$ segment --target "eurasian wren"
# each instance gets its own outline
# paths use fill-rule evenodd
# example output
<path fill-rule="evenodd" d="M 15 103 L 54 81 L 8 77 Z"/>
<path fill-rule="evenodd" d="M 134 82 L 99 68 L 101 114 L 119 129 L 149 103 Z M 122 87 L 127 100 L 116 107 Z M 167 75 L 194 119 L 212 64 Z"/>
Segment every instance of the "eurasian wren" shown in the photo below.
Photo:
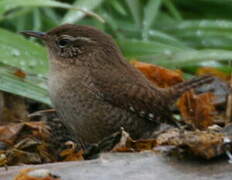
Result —
<path fill-rule="evenodd" d="M 48 79 L 49 93 L 52 101 L 62 120 L 75 130 L 78 137 L 82 139 L 87 143 L 94 143 L 109 135 L 123 127 L 134 138 L 140 138 L 150 134 L 154 131 L 160 121 L 165 120 L 167 121 L 171 119 L 170 107 L 181 94 L 190 89 L 212 80 L 209 76 L 194 79 L 176 85 L 170 88 L 162 89 L 155 86 L 148 81 L 145 76 L 126 61 L 110 36 L 92 27 L 79 25 L 66 24 L 53 29 L 46 33 L 27 31 L 23 32 L 23 34 L 41 39 L 44 41 L 48 48 L 49 56 L 49 72 Z"/>

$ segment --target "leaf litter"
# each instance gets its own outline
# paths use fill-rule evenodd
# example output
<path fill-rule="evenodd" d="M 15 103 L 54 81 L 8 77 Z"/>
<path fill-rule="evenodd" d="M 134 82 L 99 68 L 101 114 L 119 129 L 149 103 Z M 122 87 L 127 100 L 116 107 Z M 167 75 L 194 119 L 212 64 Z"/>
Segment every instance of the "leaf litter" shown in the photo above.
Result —
<path fill-rule="evenodd" d="M 178 127 L 160 125 L 162 130 L 155 132 L 153 136 L 148 139 L 143 139 L 133 140 L 130 136 L 123 128 L 110 136 L 105 138 L 97 144 L 87 145 L 80 141 L 68 127 L 61 122 L 56 114 L 55 110 L 48 110 L 40 111 L 30 114 L 26 110 L 26 103 L 20 97 L 2 92 L 0 100 L 1 110 L 0 114 L 3 118 L 0 122 L 0 166 L 27 164 L 37 164 L 64 161 L 77 161 L 97 158 L 101 152 L 131 152 L 152 151 L 171 155 L 184 157 L 195 156 L 208 160 L 226 154 L 230 157 L 232 148 L 232 125 L 225 115 L 225 111 L 227 102 L 227 98 L 231 92 L 229 84 L 230 79 L 227 75 L 212 68 L 198 69 L 198 74 L 202 75 L 211 73 L 215 76 L 215 81 L 209 84 L 202 85 L 202 87 L 186 92 L 179 98 L 173 111 L 176 121 L 181 125 Z M 165 88 L 184 81 L 183 74 L 180 70 L 172 70 L 154 65 L 143 63 L 136 60 L 131 63 L 148 78 L 153 83 L 161 88 Z M 16 76 L 24 76 L 19 70 Z M 16 111 L 20 106 L 21 115 Z"/>

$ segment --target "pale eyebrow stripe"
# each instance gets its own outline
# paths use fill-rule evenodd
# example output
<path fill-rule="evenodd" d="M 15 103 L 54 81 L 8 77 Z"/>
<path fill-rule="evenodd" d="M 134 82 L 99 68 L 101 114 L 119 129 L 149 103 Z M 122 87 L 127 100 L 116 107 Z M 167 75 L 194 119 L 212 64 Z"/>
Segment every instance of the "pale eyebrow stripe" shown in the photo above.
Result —
<path fill-rule="evenodd" d="M 85 41 L 88 42 L 95 42 L 93 40 L 87 37 L 75 37 L 68 35 L 62 35 L 61 38 L 66 38 L 72 41 L 79 40 Z"/>
<path fill-rule="evenodd" d="M 74 40 L 76 39 L 72 36 L 68 35 L 62 35 L 61 38 L 66 38 L 70 40 Z"/>
<path fill-rule="evenodd" d="M 82 40 L 88 42 L 95 42 L 91 39 L 86 37 L 77 37 L 73 39 L 78 40 Z"/>

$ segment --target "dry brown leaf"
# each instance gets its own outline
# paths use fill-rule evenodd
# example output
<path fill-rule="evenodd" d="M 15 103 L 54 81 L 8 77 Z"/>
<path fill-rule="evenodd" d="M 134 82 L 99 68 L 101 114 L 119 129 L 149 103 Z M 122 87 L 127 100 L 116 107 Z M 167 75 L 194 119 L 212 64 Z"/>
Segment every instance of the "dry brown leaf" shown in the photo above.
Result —
<path fill-rule="evenodd" d="M 170 87 L 171 86 L 175 84 L 179 83 L 183 81 L 182 72 L 179 70 L 172 70 L 168 69 L 155 65 L 141 62 L 137 61 L 132 61 L 131 64 L 136 68 L 142 72 L 151 82 L 162 88 Z"/>
<path fill-rule="evenodd" d="M 22 129 L 23 128 L 23 124 L 19 123 L 15 123 L 13 124 L 6 125 L 4 126 L 0 126 L 0 141 L 2 141 L 8 144 L 13 144 L 18 135 Z"/>
<path fill-rule="evenodd" d="M 213 125 L 214 119 L 216 114 L 216 110 L 214 105 L 213 104 L 214 95 L 211 93 L 203 93 L 205 94 L 198 95 L 197 102 L 196 101 L 197 107 L 196 105 L 195 123 L 196 127 L 197 127 L 200 129 L 205 129 L 212 125 Z"/>
<path fill-rule="evenodd" d="M 152 150 L 156 144 L 156 139 L 145 139 L 133 140 L 126 131 L 122 130 L 122 135 L 120 141 L 116 144 L 112 150 L 114 152 L 138 152 L 148 150 Z"/>
<path fill-rule="evenodd" d="M 29 120 L 28 115 L 27 109 L 24 98 L 23 98 L 19 96 L 8 93 L 2 92 L 0 92 L 0 125 L 6 124 L 14 122 L 22 122 L 27 121 Z"/>
<path fill-rule="evenodd" d="M 5 166 L 7 166 L 7 156 L 5 151 L 0 151 L 0 167 Z"/>
<path fill-rule="evenodd" d="M 125 146 L 126 147 L 119 147 L 112 150 L 112 152 L 136 152 L 134 150 L 130 148 Z"/>
<path fill-rule="evenodd" d="M 77 152 L 77 147 L 76 149 L 77 145 L 74 142 L 70 141 L 69 141 L 64 144 L 70 148 L 68 148 L 66 149 L 61 152 L 60 153 L 60 158 L 61 156 L 64 160 L 62 161 L 75 161 L 84 160 L 83 155 L 84 151 L 83 153 L 83 150 L 81 150 Z"/>
<path fill-rule="evenodd" d="M 23 138 L 16 144 L 11 148 L 7 150 L 6 149 L 7 159 L 7 164 L 10 165 L 22 164 L 22 163 L 26 164 L 30 164 L 47 163 L 56 161 L 56 157 L 54 156 L 54 152 L 46 142 L 33 138 Z"/>
<path fill-rule="evenodd" d="M 39 164 L 43 162 L 41 158 L 38 153 L 34 152 L 29 152 L 21 150 L 15 149 L 14 148 L 12 149 L 7 152 L 7 164 L 9 165 L 26 164 Z"/>
<path fill-rule="evenodd" d="M 49 137 L 49 133 L 45 123 L 43 122 L 27 122 L 23 123 L 17 123 L 11 124 L 4 126 L 0 126 L 0 141 L 5 142 L 11 145 L 6 151 L 7 157 L 7 162 L 2 163 L 0 164 L 3 165 L 6 163 L 9 165 L 14 165 L 24 163 L 29 164 L 34 163 L 39 164 L 37 163 L 47 162 L 45 163 L 57 161 L 55 160 L 57 159 L 54 155 L 55 150 L 50 149 L 52 148 L 47 143 L 47 141 L 53 137 Z"/>
<path fill-rule="evenodd" d="M 158 136 L 157 141 L 157 145 L 166 146 L 164 145 L 174 146 L 185 149 L 187 152 L 206 159 L 210 159 L 219 155 L 223 154 L 227 150 L 229 150 L 225 148 L 226 143 L 230 151 L 232 150 L 232 141 L 231 137 L 228 137 L 221 133 L 218 133 L 210 131 L 186 131 L 180 130 L 175 128 L 168 131 Z"/>
<path fill-rule="evenodd" d="M 42 143 L 36 146 L 36 150 L 40 156 L 41 158 L 42 160 L 43 158 L 43 162 L 47 163 L 56 162 L 57 160 L 57 158 L 54 153 L 56 151 L 50 147 L 47 143 L 43 142 L 40 142 Z"/>
<path fill-rule="evenodd" d="M 137 140 L 131 143 L 129 142 L 127 142 L 127 146 L 134 150 L 134 151 L 141 152 L 139 151 L 152 150 L 156 145 L 156 139 L 139 139 L 141 140 Z"/>
<path fill-rule="evenodd" d="M 213 124 L 213 121 L 215 117 L 216 111 L 213 102 L 214 95 L 211 93 L 205 93 L 198 95 L 194 94 L 193 90 L 188 92 L 184 93 L 179 100 L 177 104 L 182 116 L 182 117 L 186 123 L 190 124 L 194 127 L 202 130 L 207 128 Z"/>
<path fill-rule="evenodd" d="M 22 79 L 26 78 L 26 76 L 27 74 L 23 71 L 19 69 L 17 69 L 13 74 L 18 77 L 20 78 L 24 78 Z"/>
<path fill-rule="evenodd" d="M 59 176 L 55 175 L 52 174 L 49 170 L 45 169 L 25 168 L 27 169 L 22 169 L 18 175 L 17 174 L 15 178 L 13 179 L 16 180 L 61 180 Z"/>
<path fill-rule="evenodd" d="M 31 136 L 32 134 L 32 136 L 41 138 L 45 140 L 49 138 L 50 137 L 50 133 L 49 130 L 50 130 L 46 123 L 43 121 L 39 121 L 37 122 L 24 122 L 25 128 L 29 128 L 32 132 Z"/>
<path fill-rule="evenodd" d="M 83 152 L 82 150 L 78 152 L 70 150 L 71 149 L 67 149 L 63 151 L 62 151 L 60 155 L 60 156 L 64 158 L 63 162 L 64 161 L 77 161 L 84 160 L 83 156 Z"/>

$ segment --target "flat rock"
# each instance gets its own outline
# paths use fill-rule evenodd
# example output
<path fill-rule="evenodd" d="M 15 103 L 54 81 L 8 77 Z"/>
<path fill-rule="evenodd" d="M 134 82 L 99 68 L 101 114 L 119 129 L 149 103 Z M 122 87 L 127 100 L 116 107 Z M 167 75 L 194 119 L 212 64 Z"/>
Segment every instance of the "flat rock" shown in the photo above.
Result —
<path fill-rule="evenodd" d="M 229 164 L 227 160 L 223 158 L 208 161 L 204 160 L 179 160 L 175 158 L 171 157 L 167 157 L 163 155 L 159 155 L 151 152 L 145 152 L 141 153 L 110 153 L 102 154 L 100 158 L 95 160 L 72 162 L 67 162 L 47 164 L 40 165 L 14 166 L 8 167 L 8 171 L 3 168 L 0 168 L 0 180 L 13 180 L 13 178 L 21 169 L 30 167 L 37 168 L 43 168 L 50 169 L 52 173 L 56 174 L 61 176 L 62 180 L 105 180 L 139 180 L 143 179 L 150 180 L 158 179 L 167 180 L 187 180 L 215 180 L 232 180 L 232 164 Z"/>

